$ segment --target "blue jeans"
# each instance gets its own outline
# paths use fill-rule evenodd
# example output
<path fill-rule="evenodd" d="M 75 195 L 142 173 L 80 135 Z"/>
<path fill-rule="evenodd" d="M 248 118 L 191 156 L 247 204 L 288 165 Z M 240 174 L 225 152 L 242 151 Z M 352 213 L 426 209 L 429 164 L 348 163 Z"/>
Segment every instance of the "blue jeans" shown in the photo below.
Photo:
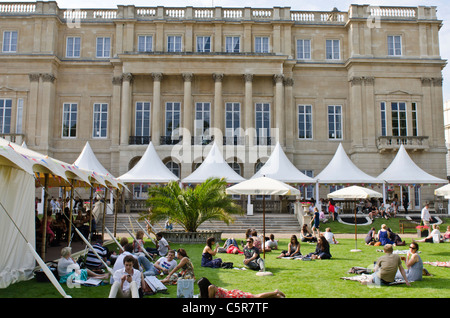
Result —
<path fill-rule="evenodd" d="M 138 256 L 138 261 L 140 265 L 141 266 L 142 266 L 144 270 L 143 272 L 144 276 L 155 276 L 160 274 L 160 271 L 154 266 L 152 262 L 151 262 L 144 256 Z"/>

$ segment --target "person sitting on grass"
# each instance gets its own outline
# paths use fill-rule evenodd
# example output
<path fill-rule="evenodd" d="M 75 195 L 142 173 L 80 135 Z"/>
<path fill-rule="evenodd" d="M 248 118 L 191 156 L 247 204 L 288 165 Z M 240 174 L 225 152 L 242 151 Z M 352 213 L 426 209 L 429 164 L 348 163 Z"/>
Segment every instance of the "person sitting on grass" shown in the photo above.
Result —
<path fill-rule="evenodd" d="M 236 289 L 229 290 L 213 285 L 207 278 L 203 277 L 197 282 L 199 288 L 200 294 L 200 298 L 286 298 L 285 294 L 277 289 L 275 291 L 256 294 L 253 294 Z"/>
<path fill-rule="evenodd" d="M 292 235 L 290 239 L 290 241 L 288 245 L 288 250 L 283 250 L 279 256 L 277 258 L 279 259 L 285 257 L 294 257 L 301 256 L 300 247 L 300 243 L 297 238 L 296 235 Z"/>
<path fill-rule="evenodd" d="M 214 244 L 215 244 L 215 238 L 210 236 L 207 240 L 206 245 L 203 250 L 202 254 L 201 265 L 203 267 L 220 268 L 222 263 L 222 259 L 220 258 L 213 259 L 213 258 L 217 253 L 219 247 L 219 243 L 217 243 L 214 250 L 212 249 Z"/>
<path fill-rule="evenodd" d="M 327 240 L 329 244 L 339 244 L 339 243 L 335 238 L 334 233 L 331 232 L 331 228 L 327 227 L 329 228 L 326 228 L 325 233 L 323 233 L 324 236 Z"/>
<path fill-rule="evenodd" d="M 260 257 L 260 253 L 259 249 L 254 246 L 253 243 L 253 238 L 251 237 L 247 239 L 247 244 L 244 248 L 244 254 L 245 258 L 243 262 L 246 266 L 253 270 L 263 270 L 264 268 L 264 262 Z"/>
<path fill-rule="evenodd" d="M 320 235 L 317 243 L 315 252 L 308 254 L 308 256 L 312 259 L 330 259 L 332 256 L 330 252 L 330 247 L 328 242 L 326 238 L 322 235 Z"/>
<path fill-rule="evenodd" d="M 136 260 L 132 255 L 128 255 L 123 259 L 124 267 L 116 271 L 113 276 L 114 282 L 112 286 L 110 291 L 109 298 L 139 298 L 139 289 L 141 285 L 142 274 L 139 270 L 134 268 Z"/>

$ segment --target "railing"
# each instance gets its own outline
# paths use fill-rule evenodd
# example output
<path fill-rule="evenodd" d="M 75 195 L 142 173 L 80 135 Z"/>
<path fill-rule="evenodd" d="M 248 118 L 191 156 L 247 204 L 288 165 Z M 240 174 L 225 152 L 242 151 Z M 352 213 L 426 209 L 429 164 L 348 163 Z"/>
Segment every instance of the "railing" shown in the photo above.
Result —
<path fill-rule="evenodd" d="M 191 145 L 207 145 L 214 141 L 214 136 L 192 136 L 191 139 Z"/>
<path fill-rule="evenodd" d="M 173 145 L 177 144 L 182 141 L 183 137 L 183 136 L 176 137 L 170 136 L 161 136 L 160 139 L 160 145 Z"/>
<path fill-rule="evenodd" d="M 327 12 L 321 11 L 298 11 L 292 10 L 288 7 L 261 8 L 227 8 L 217 7 L 203 8 L 183 7 L 179 8 L 165 7 L 141 7 L 118 5 L 116 9 L 60 9 L 55 2 L 36 1 L 35 3 L 19 2 L 6 2 L 0 3 L 0 15 L 29 14 L 57 14 L 61 19 L 93 20 L 109 20 L 122 19 L 159 20 L 163 19 L 172 20 L 237 20 L 260 21 L 292 21 L 296 23 L 333 24 L 345 24 L 348 20 L 351 11 L 351 18 L 366 18 L 370 15 L 375 16 L 392 18 L 401 20 L 408 19 L 436 19 L 436 8 L 423 6 L 415 7 L 383 7 L 363 5 L 351 5 L 348 12 L 343 12 L 335 10 Z"/>
<path fill-rule="evenodd" d="M 425 150 L 429 149 L 428 136 L 379 136 L 377 140 L 377 147 L 380 151 L 393 150 L 399 149 L 402 143 L 406 149 L 413 150 Z"/>
<path fill-rule="evenodd" d="M 254 144 L 257 145 L 266 146 L 275 145 L 276 141 L 277 140 L 273 137 L 255 137 L 254 140 Z"/>
<path fill-rule="evenodd" d="M 245 145 L 245 137 L 241 137 L 235 136 L 230 137 L 224 136 L 223 139 L 223 145 Z"/>
<path fill-rule="evenodd" d="M 149 144 L 151 140 L 151 136 L 129 136 L 129 144 L 132 145 L 145 145 Z"/>
<path fill-rule="evenodd" d="M 6 140 L 17 144 L 21 144 L 23 143 L 25 139 L 25 135 L 24 134 L 6 133 L 0 133 L 0 137 L 5 139 Z"/>

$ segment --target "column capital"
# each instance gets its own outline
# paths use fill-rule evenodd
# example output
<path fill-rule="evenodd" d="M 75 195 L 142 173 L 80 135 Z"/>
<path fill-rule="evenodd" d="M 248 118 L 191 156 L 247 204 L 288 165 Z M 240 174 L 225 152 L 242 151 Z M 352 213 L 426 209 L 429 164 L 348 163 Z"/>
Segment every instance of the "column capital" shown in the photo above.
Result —
<path fill-rule="evenodd" d="M 220 73 L 213 73 L 212 76 L 215 82 L 222 82 L 223 80 L 224 74 Z"/>
<path fill-rule="evenodd" d="M 121 85 L 122 83 L 122 76 L 114 76 L 112 80 L 113 85 Z"/>
<path fill-rule="evenodd" d="M 30 72 L 29 77 L 30 82 L 34 82 L 39 81 L 41 74 L 37 73 L 31 73 Z"/>
<path fill-rule="evenodd" d="M 423 77 L 420 79 L 421 81 L 422 86 L 431 86 L 432 80 L 432 79 L 433 78 Z"/>
<path fill-rule="evenodd" d="M 122 76 L 122 81 L 127 81 L 131 83 L 133 79 L 133 74 L 131 73 L 123 73 Z"/>
<path fill-rule="evenodd" d="M 193 78 L 194 74 L 193 76 L 193 73 L 187 72 L 186 73 L 182 73 L 182 76 L 185 82 L 191 82 Z"/>
<path fill-rule="evenodd" d="M 286 86 L 290 86 L 291 88 L 294 84 L 294 79 L 291 77 L 287 77 L 285 78 L 284 79 L 284 85 Z"/>
<path fill-rule="evenodd" d="M 44 82 L 49 82 L 53 83 L 54 82 L 56 78 L 53 74 L 49 73 L 44 73 L 46 74 L 42 74 L 42 78 Z"/>
<path fill-rule="evenodd" d="M 151 75 L 154 81 L 161 81 L 163 77 L 163 74 L 159 72 L 153 72 L 155 73 L 151 73 Z"/>
<path fill-rule="evenodd" d="M 354 76 L 352 77 L 351 77 L 349 81 L 351 84 L 351 86 L 360 85 L 362 84 L 363 79 L 362 77 Z"/>
<path fill-rule="evenodd" d="M 253 74 L 250 74 L 248 73 L 243 75 L 245 82 L 252 82 L 253 80 Z"/>
<path fill-rule="evenodd" d="M 438 86 L 442 87 L 443 83 L 443 79 L 442 77 L 438 77 L 436 78 L 432 78 L 433 87 L 434 86 Z"/>
<path fill-rule="evenodd" d="M 284 75 L 282 74 L 275 74 L 273 77 L 274 83 L 278 84 L 279 83 L 283 84 L 284 79 Z"/>

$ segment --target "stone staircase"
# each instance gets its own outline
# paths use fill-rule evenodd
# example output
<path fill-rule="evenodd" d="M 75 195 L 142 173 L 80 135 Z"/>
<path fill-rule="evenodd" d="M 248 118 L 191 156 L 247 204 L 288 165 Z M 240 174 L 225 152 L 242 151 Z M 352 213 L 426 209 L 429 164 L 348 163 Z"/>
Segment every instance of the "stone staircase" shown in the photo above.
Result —
<path fill-rule="evenodd" d="M 220 221 L 206 221 L 199 227 L 199 231 L 211 230 L 220 231 L 223 233 L 222 238 L 226 237 L 227 234 L 242 234 L 243 237 L 245 232 L 248 228 L 256 229 L 259 235 L 263 233 L 263 217 L 262 213 L 256 213 L 250 216 L 246 215 L 239 216 L 235 216 L 235 221 L 228 225 Z M 300 226 L 295 215 L 291 214 L 275 214 L 267 213 L 265 219 L 266 236 L 272 233 L 276 235 L 281 233 L 286 234 L 294 234 L 298 235 L 300 231 Z M 117 216 L 117 233 L 128 233 L 122 224 L 124 224 L 130 230 L 134 229 L 136 231 L 141 228 L 137 225 L 140 214 L 134 213 L 119 213 Z M 110 215 L 106 215 L 105 222 L 106 227 L 112 232 L 114 228 L 114 215 L 108 214 Z M 162 222 L 154 225 L 155 231 L 160 231 L 164 229 L 164 222 Z M 173 230 L 182 230 L 180 226 L 174 224 Z M 146 229 L 146 223 L 143 221 L 139 221 L 139 224 Z M 99 228 L 101 232 L 101 224 L 99 224 Z M 132 223 L 132 227 L 130 224 L 130 218 Z"/>

